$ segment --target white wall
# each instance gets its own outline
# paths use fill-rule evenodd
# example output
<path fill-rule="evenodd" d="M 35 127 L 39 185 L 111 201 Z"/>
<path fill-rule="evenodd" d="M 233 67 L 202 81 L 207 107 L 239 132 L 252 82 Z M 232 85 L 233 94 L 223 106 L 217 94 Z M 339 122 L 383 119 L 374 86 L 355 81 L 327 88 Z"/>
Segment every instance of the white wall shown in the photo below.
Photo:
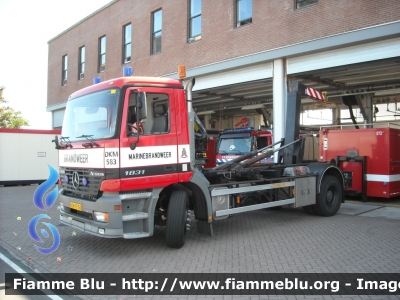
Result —
<path fill-rule="evenodd" d="M 54 138 L 55 134 L 23 133 L 16 133 L 0 132 L 0 181 L 47 180 L 49 173 L 47 163 L 57 170 L 58 170 L 58 151 L 52 141 Z"/>
<path fill-rule="evenodd" d="M 332 50 L 289 58 L 287 61 L 287 74 L 291 74 L 334 67 L 345 65 L 371 61 L 382 59 L 395 57 L 399 55 L 400 43 L 400 38 L 394 38 L 383 41 L 380 41 Z"/>

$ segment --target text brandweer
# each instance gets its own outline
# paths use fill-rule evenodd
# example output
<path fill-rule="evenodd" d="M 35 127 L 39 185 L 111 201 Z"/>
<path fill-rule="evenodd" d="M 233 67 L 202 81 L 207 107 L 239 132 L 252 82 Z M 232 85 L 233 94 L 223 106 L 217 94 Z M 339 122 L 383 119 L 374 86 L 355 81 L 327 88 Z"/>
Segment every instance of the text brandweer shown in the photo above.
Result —
<path fill-rule="evenodd" d="M 129 154 L 129 158 L 130 160 L 135 159 L 142 159 L 161 158 L 170 158 L 171 156 L 171 152 L 155 152 L 153 153 L 141 153 Z"/>
<path fill-rule="evenodd" d="M 78 154 L 74 153 L 76 154 L 64 154 L 64 162 L 82 163 L 88 163 L 88 154 Z"/>

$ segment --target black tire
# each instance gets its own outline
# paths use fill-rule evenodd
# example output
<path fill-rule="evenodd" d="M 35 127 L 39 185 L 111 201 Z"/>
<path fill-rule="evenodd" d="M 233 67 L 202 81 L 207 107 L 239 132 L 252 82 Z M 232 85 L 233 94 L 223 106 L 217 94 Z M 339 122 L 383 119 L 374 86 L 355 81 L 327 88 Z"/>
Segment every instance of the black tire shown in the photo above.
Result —
<path fill-rule="evenodd" d="M 316 213 L 321 216 L 332 216 L 336 214 L 340 207 L 342 201 L 343 195 L 343 189 L 337 177 L 329 175 L 326 175 L 322 180 L 320 192 L 317 196 L 316 203 L 314 207 Z"/>
<path fill-rule="evenodd" d="M 172 192 L 168 206 L 167 214 L 166 227 L 166 242 L 168 247 L 175 248 L 181 248 L 185 244 L 186 226 L 187 221 L 188 203 L 188 196 L 186 192 L 182 190 L 176 190 Z"/>
<path fill-rule="evenodd" d="M 308 214 L 313 215 L 317 214 L 316 213 L 314 209 L 314 206 L 316 205 L 307 205 L 309 206 L 304 206 L 302 207 L 304 211 Z"/>

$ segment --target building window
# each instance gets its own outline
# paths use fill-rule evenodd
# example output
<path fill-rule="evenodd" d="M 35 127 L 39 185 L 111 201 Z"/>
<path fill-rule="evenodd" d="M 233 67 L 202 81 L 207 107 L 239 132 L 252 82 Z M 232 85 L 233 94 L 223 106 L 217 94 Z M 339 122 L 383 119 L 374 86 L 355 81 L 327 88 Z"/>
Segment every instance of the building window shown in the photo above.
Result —
<path fill-rule="evenodd" d="M 79 57 L 78 74 L 78 80 L 80 80 L 84 79 L 85 67 L 85 46 L 83 46 L 79 48 Z"/>
<path fill-rule="evenodd" d="M 152 42 L 151 53 L 153 54 L 160 53 L 161 51 L 162 28 L 162 11 L 161 9 L 157 11 L 152 13 Z"/>
<path fill-rule="evenodd" d="M 303 7 L 318 3 L 318 0 L 295 0 L 295 8 L 298 9 L 303 8 Z"/>
<path fill-rule="evenodd" d="M 65 54 L 62 58 L 62 86 L 67 85 L 68 65 L 68 56 L 66 55 Z"/>
<path fill-rule="evenodd" d="M 123 27 L 124 38 L 123 41 L 123 63 L 129 63 L 131 60 L 131 24 L 128 24 Z"/>
<path fill-rule="evenodd" d="M 201 9 L 202 1 L 203 0 L 189 0 L 189 42 L 201 39 L 201 21 L 202 23 L 201 17 L 202 7 Z"/>
<path fill-rule="evenodd" d="M 252 0 L 236 0 L 236 26 L 239 27 L 248 24 L 252 23 Z"/>
<path fill-rule="evenodd" d="M 99 49 L 98 54 L 99 52 L 98 61 L 98 73 L 103 72 L 105 71 L 106 55 L 106 36 L 104 36 L 99 38 Z"/>

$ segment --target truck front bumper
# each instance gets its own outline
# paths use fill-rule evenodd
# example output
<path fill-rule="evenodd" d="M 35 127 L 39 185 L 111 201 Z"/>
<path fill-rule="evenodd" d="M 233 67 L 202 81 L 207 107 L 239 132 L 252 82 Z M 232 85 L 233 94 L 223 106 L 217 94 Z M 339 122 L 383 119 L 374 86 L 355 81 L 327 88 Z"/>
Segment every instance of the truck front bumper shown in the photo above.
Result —
<path fill-rule="evenodd" d="M 73 198 L 62 195 L 62 191 L 59 192 L 58 199 L 61 205 L 60 216 L 60 222 L 64 224 L 93 235 L 109 238 L 119 238 L 123 237 L 122 218 L 122 210 L 117 211 L 113 209 L 116 204 L 117 205 L 121 206 L 121 200 L 118 193 L 109 193 L 101 197 L 96 201 L 90 201 L 77 198 Z M 108 222 L 100 222 L 95 220 L 94 212 L 108 213 Z M 82 211 L 71 209 L 71 202 L 73 203 L 80 204 L 82 209 Z"/>
<path fill-rule="evenodd" d="M 105 193 L 95 201 L 71 197 L 63 195 L 63 190 L 59 191 L 58 199 L 61 205 L 60 216 L 60 222 L 64 224 L 93 235 L 108 238 L 118 238 L 133 239 L 151 236 L 154 230 L 154 212 L 159 193 L 158 188 L 144 192 L 135 192 L 122 194 L 118 193 Z M 108 222 L 101 222 L 95 218 L 95 212 L 108 214 Z"/>

